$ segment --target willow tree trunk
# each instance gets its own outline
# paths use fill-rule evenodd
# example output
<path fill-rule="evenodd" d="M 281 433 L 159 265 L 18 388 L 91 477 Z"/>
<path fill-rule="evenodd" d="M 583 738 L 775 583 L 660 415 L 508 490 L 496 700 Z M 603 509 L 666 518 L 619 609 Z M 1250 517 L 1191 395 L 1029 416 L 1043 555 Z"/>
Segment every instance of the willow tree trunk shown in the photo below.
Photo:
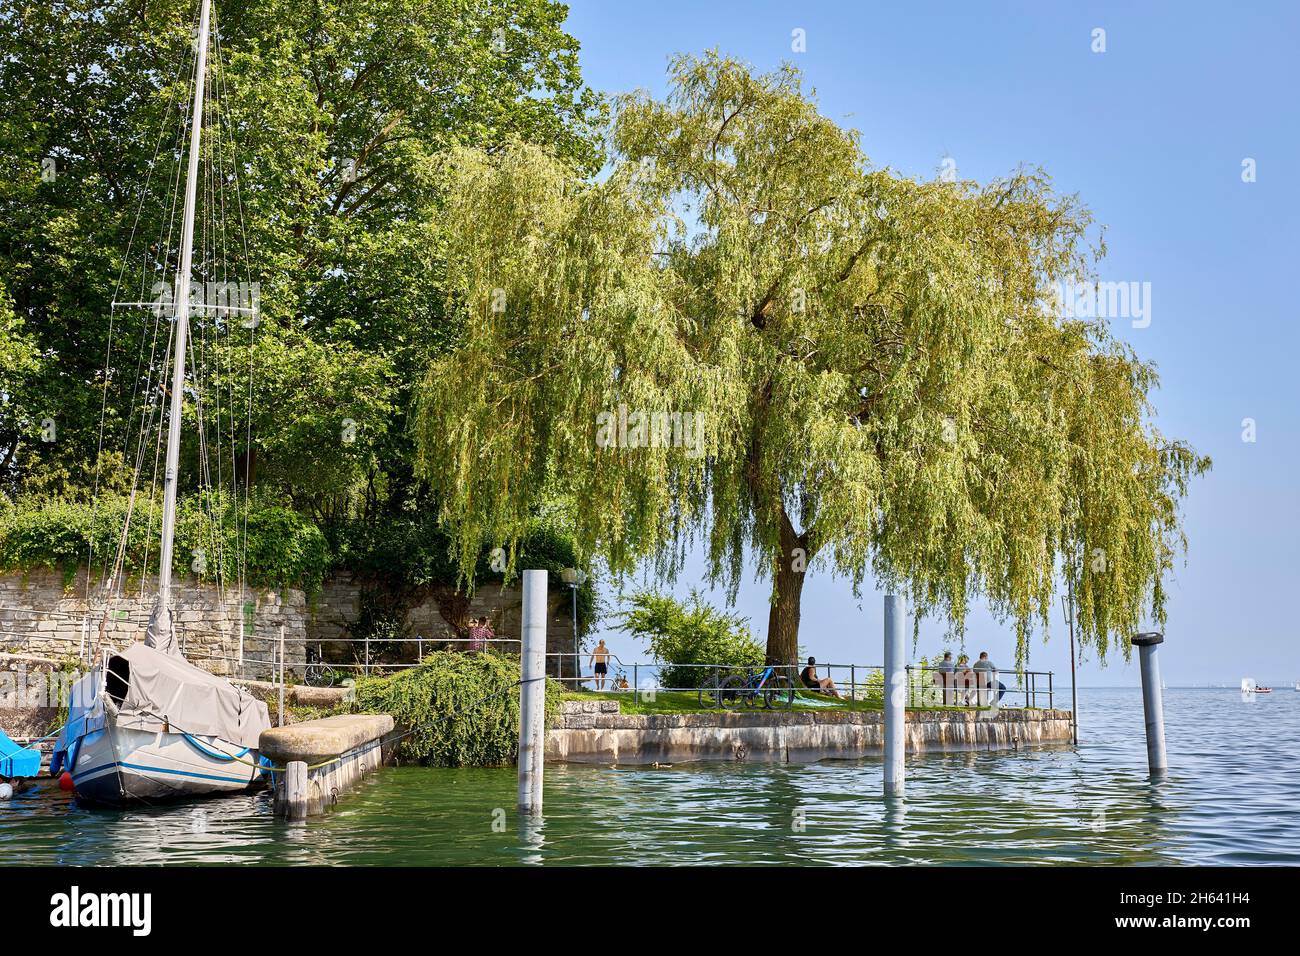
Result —
<path fill-rule="evenodd" d="M 781 542 L 782 552 L 777 558 L 768 628 L 766 656 L 769 664 L 793 665 L 797 663 L 801 596 L 807 563 L 811 556 L 807 552 L 806 536 L 797 534 L 783 509 L 781 515 Z"/>
<path fill-rule="evenodd" d="M 774 584 L 773 602 L 770 608 L 766 654 L 768 664 L 794 665 L 797 661 L 801 595 L 804 573 L 792 569 L 791 560 L 787 558 L 779 563 Z"/>

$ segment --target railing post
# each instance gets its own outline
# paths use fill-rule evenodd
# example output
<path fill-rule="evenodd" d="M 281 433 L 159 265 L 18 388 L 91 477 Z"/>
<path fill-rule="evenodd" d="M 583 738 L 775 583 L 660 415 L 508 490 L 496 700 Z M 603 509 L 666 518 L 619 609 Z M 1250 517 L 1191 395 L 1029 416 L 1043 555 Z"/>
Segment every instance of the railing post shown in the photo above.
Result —
<path fill-rule="evenodd" d="M 1054 690 L 1053 671 L 1048 671 L 1049 685 L 1048 692 L 1049 696 L 1049 709 L 1054 709 Z"/>
<path fill-rule="evenodd" d="M 285 626 L 281 624 L 279 630 L 279 680 L 278 703 L 278 726 L 283 726 L 285 722 L 284 716 L 285 704 L 284 643 Z"/>
<path fill-rule="evenodd" d="M 639 663 L 634 662 L 634 677 L 633 682 L 634 698 L 633 702 L 635 704 L 639 703 Z"/>
<path fill-rule="evenodd" d="M 851 663 L 850 668 L 850 686 L 851 684 L 850 700 L 856 700 L 856 665 Z"/>

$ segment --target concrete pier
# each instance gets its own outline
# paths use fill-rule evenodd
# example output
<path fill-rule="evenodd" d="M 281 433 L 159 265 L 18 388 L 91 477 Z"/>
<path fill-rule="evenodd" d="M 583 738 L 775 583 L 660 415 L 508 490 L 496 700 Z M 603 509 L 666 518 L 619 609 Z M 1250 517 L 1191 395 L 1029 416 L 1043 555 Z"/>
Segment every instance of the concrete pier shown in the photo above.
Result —
<path fill-rule="evenodd" d="M 709 712 L 684 714 L 622 715 L 617 700 L 568 701 L 547 736 L 546 759 L 554 762 L 639 764 L 721 760 L 810 762 L 827 758 L 849 759 L 882 755 L 885 749 L 885 723 L 882 711 L 822 711 Z M 907 710 L 903 730 L 905 751 L 916 754 L 990 750 L 1019 750 L 1027 747 L 1069 745 L 1072 734 L 1070 711 L 1001 708 L 997 711 Z"/>
<path fill-rule="evenodd" d="M 393 718 L 387 715 L 341 715 L 265 730 L 260 737 L 260 754 L 285 771 L 274 773 L 275 812 L 289 819 L 299 819 L 324 812 L 364 777 L 391 757 L 395 735 Z"/>

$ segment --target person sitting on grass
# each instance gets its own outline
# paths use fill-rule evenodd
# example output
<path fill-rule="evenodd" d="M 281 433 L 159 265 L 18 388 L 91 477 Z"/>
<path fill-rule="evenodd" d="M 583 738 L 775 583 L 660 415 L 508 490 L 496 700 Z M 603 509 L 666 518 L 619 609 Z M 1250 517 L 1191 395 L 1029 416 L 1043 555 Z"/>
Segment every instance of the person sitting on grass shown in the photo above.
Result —
<path fill-rule="evenodd" d="M 800 672 L 800 679 L 805 687 L 828 695 L 837 698 L 841 698 L 831 678 L 818 679 L 816 668 L 816 662 L 814 657 L 810 657 L 805 668 Z"/>

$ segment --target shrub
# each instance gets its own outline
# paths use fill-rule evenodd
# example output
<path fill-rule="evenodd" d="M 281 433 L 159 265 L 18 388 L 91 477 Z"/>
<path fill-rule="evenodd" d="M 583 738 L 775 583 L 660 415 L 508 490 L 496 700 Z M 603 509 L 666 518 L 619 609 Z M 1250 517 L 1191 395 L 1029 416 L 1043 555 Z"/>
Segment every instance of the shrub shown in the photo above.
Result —
<path fill-rule="evenodd" d="M 619 629 L 648 640 L 651 652 L 657 662 L 665 666 L 659 677 L 664 687 L 696 687 L 712 673 L 704 668 L 671 665 L 719 664 L 738 666 L 757 666 L 764 662 L 764 649 L 749 631 L 747 619 L 717 610 L 705 602 L 697 591 L 692 591 L 688 602 L 683 603 L 668 595 L 642 591 L 631 596 L 632 609 L 622 615 L 623 622 Z"/>
<path fill-rule="evenodd" d="M 433 766 L 495 766 L 515 761 L 517 753 L 520 666 L 517 658 L 490 653 L 472 654 L 442 651 L 427 655 L 419 665 L 388 676 L 358 680 L 351 711 L 389 713 L 399 728 L 408 733 L 398 744 L 398 759 Z M 546 681 L 546 709 L 548 725 L 558 709 L 562 691 L 557 681 Z"/>

